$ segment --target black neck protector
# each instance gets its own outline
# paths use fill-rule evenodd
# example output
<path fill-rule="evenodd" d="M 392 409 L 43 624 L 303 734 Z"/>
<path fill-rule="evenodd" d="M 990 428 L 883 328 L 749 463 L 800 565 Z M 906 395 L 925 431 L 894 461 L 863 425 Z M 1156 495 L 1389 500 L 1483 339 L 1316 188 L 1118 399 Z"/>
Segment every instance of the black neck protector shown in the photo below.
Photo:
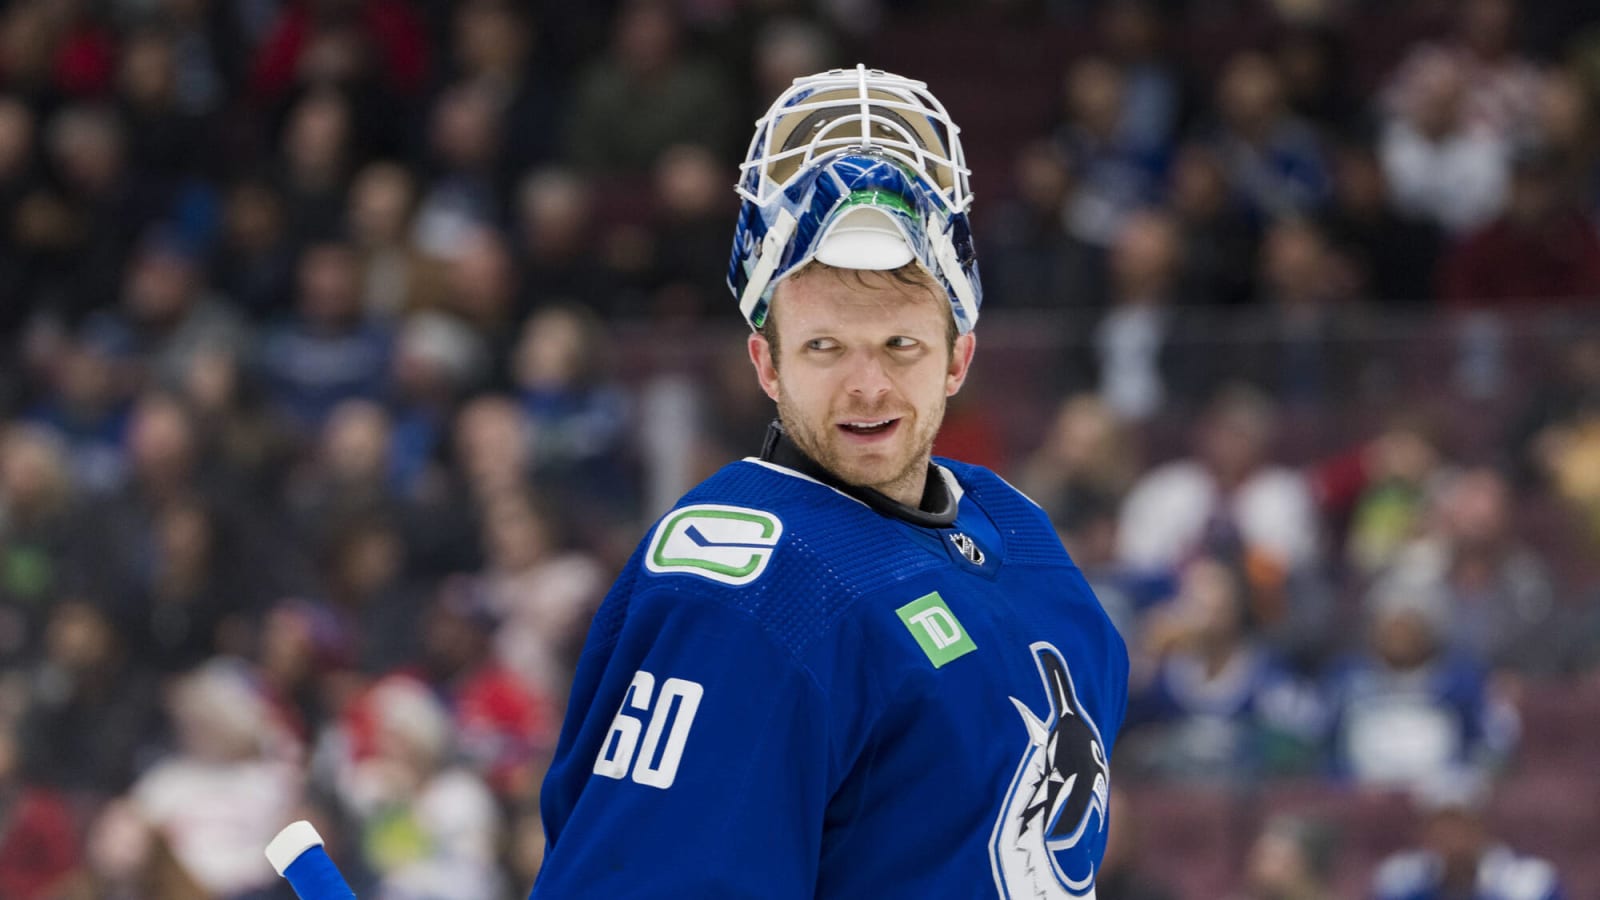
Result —
<path fill-rule="evenodd" d="M 909 507 L 872 488 L 847 484 L 804 453 L 787 436 L 780 422 L 775 421 L 769 425 L 760 455 L 760 459 L 796 471 L 857 499 L 881 514 L 894 517 L 915 525 L 933 528 L 951 527 L 956 517 L 958 504 L 940 471 L 930 463 L 923 495 L 917 508 Z"/>

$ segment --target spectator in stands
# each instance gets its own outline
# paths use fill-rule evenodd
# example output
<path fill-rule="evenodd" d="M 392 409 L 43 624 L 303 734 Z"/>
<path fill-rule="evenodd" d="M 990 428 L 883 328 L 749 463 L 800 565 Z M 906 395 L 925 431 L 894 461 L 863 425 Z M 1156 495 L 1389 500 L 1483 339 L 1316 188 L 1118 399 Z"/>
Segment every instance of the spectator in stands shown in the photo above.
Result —
<path fill-rule="evenodd" d="M 1133 571 L 1115 558 L 1115 544 L 1117 504 L 1115 498 L 1088 486 L 1073 486 L 1065 489 L 1046 507 L 1062 543 L 1080 569 L 1124 640 L 1133 643 L 1139 632 L 1139 615 L 1155 602 L 1169 598 L 1174 591 L 1172 579 Z"/>
<path fill-rule="evenodd" d="M 242 497 L 273 497 L 258 518 L 268 521 L 277 510 L 281 478 L 300 448 L 291 427 L 273 413 L 245 359 L 206 349 L 196 356 L 186 374 L 179 395 L 195 421 L 201 457 L 207 461 L 207 468 L 218 481 L 235 486 Z M 279 545 L 291 537 L 279 534 Z"/>
<path fill-rule="evenodd" d="M 564 97 L 553 82 L 554 74 L 535 51 L 539 31 L 527 6 L 507 0 L 471 0 L 455 5 L 452 21 L 452 61 L 462 82 L 475 86 L 491 101 L 498 120 L 500 179 L 503 183 L 534 165 L 548 163 L 559 153 L 559 127 Z"/>
<path fill-rule="evenodd" d="M 1178 282 L 1180 243 L 1176 224 L 1170 215 L 1157 211 L 1146 211 L 1126 216 L 1109 252 L 1110 303 L 1094 334 L 1099 390 L 1113 413 L 1125 421 L 1138 423 L 1152 418 L 1175 400 L 1184 400 L 1185 387 L 1194 385 L 1195 373 L 1189 368 L 1194 355 L 1172 345 L 1182 299 Z"/>
<path fill-rule="evenodd" d="M 1348 77 L 1353 56 L 1348 35 L 1336 25 L 1309 22 L 1290 26 L 1285 34 L 1276 41 L 1273 54 L 1283 82 L 1285 100 L 1291 110 L 1314 127 L 1325 137 L 1347 132 L 1358 125 L 1363 116 L 1363 100 L 1353 78 Z"/>
<path fill-rule="evenodd" d="M 443 900 L 475 900 L 496 895 L 501 877 L 494 864 L 500 828 L 494 798 L 478 774 L 456 762 L 456 741 L 448 711 L 422 682 L 401 674 L 381 680 L 361 698 L 345 719 L 351 754 L 339 761 L 333 786 L 347 814 L 351 816 L 366 865 L 374 874 L 373 896 L 419 896 Z"/>
<path fill-rule="evenodd" d="M 563 523 L 533 494 L 524 492 L 503 494 L 483 509 L 482 533 L 486 556 L 481 588 L 487 609 L 501 621 L 495 639 L 495 652 L 539 697 L 565 698 L 568 688 L 568 677 L 585 632 L 588 619 L 607 587 L 602 568 L 589 553 L 569 547 L 570 537 L 562 533 Z"/>
<path fill-rule="evenodd" d="M 370 676 L 392 671 L 418 658 L 425 637 L 420 632 L 422 610 L 428 598 L 426 586 L 417 583 L 406 568 L 408 548 L 401 524 L 369 514 L 346 519 L 329 527 L 330 535 L 324 542 L 320 606 L 338 627 L 337 638 L 344 666 Z"/>
<path fill-rule="evenodd" d="M 198 188 L 203 177 L 219 171 L 221 161 L 211 150 L 217 138 L 214 124 L 203 114 L 186 110 L 180 104 L 178 73 L 178 48 L 173 31 L 157 25 L 132 29 L 119 48 L 117 105 L 127 134 L 129 164 L 146 184 L 174 195 L 180 188 Z"/>
<path fill-rule="evenodd" d="M 24 0 L 9 5 L 0 21 L 0 79 L 32 98 L 53 100 L 63 98 L 71 100 L 103 96 L 112 79 L 116 49 L 115 34 L 82 3 L 51 3 L 46 0 Z"/>
<path fill-rule="evenodd" d="M 1445 260 L 1442 276 L 1444 301 L 1459 307 L 1508 307 L 1587 303 L 1600 297 L 1600 239 L 1595 221 L 1577 207 L 1571 194 L 1565 191 L 1555 158 L 1547 147 L 1532 145 L 1521 148 L 1514 156 L 1508 199 L 1503 213 L 1461 241 Z"/>
<path fill-rule="evenodd" d="M 1538 121 L 1538 139 L 1552 151 L 1559 173 L 1560 193 L 1573 198 L 1573 206 L 1592 219 L 1600 215 L 1600 110 L 1600 100 L 1595 85 L 1584 79 L 1574 70 L 1552 70 L 1546 74 L 1540 99 Z"/>
<path fill-rule="evenodd" d="M 119 311 L 113 323 L 128 330 L 128 339 L 147 371 L 153 384 L 176 391 L 184 382 L 200 353 L 222 353 L 237 359 L 246 353 L 250 334 L 230 301 L 209 289 L 197 246 L 171 226 L 156 226 L 149 230 L 127 262 Z"/>
<path fill-rule="evenodd" d="M 1334 882 L 1339 839 L 1329 824 L 1310 817 L 1280 816 L 1269 820 L 1251 848 L 1246 863 L 1247 897 L 1256 900 L 1331 900 L 1338 895 Z"/>
<path fill-rule="evenodd" d="M 1455 897 L 1469 897 L 1481 900 L 1557 900 L 1564 896 L 1557 871 L 1544 859 L 1518 854 L 1492 834 L 1487 814 L 1490 787 L 1487 781 L 1473 775 L 1446 771 L 1436 775 L 1414 792 L 1414 804 L 1423 819 L 1419 848 L 1398 853 L 1385 860 L 1373 878 L 1373 896 L 1378 900 L 1444 900 Z"/>
<path fill-rule="evenodd" d="M 1510 143 L 1507 135 L 1472 124 L 1467 107 L 1467 75 L 1460 62 L 1448 56 L 1431 55 L 1415 61 L 1404 96 L 1397 99 L 1384 124 L 1378 151 L 1393 194 L 1396 208 L 1433 222 L 1450 234 L 1466 234 L 1496 217 L 1504 204 L 1509 174 Z"/>
<path fill-rule="evenodd" d="M 1074 175 L 1063 212 L 1067 230 L 1077 239 L 1095 247 L 1107 247 L 1115 241 L 1133 212 L 1156 201 L 1166 161 L 1164 144 L 1144 145 L 1122 129 L 1125 87 L 1122 72 L 1112 61 L 1100 56 L 1086 56 L 1074 62 L 1064 77 L 1065 121 L 1055 130 L 1054 139 Z"/>
<path fill-rule="evenodd" d="M 749 355 L 736 346 L 721 344 L 709 351 L 708 377 L 692 389 L 694 414 L 687 423 L 680 419 L 659 423 L 671 435 L 686 424 L 695 434 L 684 442 L 691 445 L 685 455 L 684 470 L 667 474 L 648 471 L 646 510 L 666 510 L 682 492 L 697 483 L 693 478 L 712 474 L 727 459 L 747 451 L 750 434 L 760 433 L 772 419 L 773 412 L 770 400 L 751 379 L 744 377 Z M 660 409 L 640 406 L 639 446 L 651 447 L 652 423 Z M 660 459 L 652 452 L 645 455 L 644 466 L 651 467 Z M 676 494 L 671 490 L 674 485 L 682 489 Z"/>
<path fill-rule="evenodd" d="M 294 254 L 293 243 L 301 237 L 288 231 L 284 196 L 269 177 L 247 176 L 234 181 L 224 194 L 221 233 L 214 241 L 210 262 L 210 281 L 222 295 L 229 298 L 239 312 L 257 323 L 275 318 L 291 306 Z"/>
<path fill-rule="evenodd" d="M 1465 654 L 1495 668 L 1526 672 L 1545 672 L 1561 668 L 1565 646 L 1551 576 L 1543 559 L 1520 539 L 1513 518 L 1513 495 L 1504 476 L 1490 468 L 1467 469 L 1440 488 L 1429 529 L 1399 552 L 1389 576 L 1433 586 L 1448 602 L 1442 644 L 1449 650 Z"/>
<path fill-rule="evenodd" d="M 275 11 L 226 3 L 192 2 L 188 0 L 162 0 L 158 17 L 174 45 L 175 108 L 189 116 L 220 113 L 241 91 L 249 62 L 247 47 L 258 38 L 251 30 L 253 15 L 263 18 Z"/>
<path fill-rule="evenodd" d="M 1192 555 L 1207 551 L 1241 554 L 1255 592 L 1277 595 L 1290 574 L 1316 568 L 1320 560 L 1320 529 L 1308 483 L 1303 473 L 1273 463 L 1270 456 L 1276 435 L 1277 408 L 1262 392 L 1240 385 L 1230 385 L 1215 395 L 1197 429 L 1193 455 L 1149 469 L 1134 485 L 1122 507 L 1118 535 L 1118 555 L 1123 561 L 1140 569 L 1173 571 Z M 1262 609 L 1256 620 L 1264 625 L 1289 611 Z"/>
<path fill-rule="evenodd" d="M 297 755 L 299 750 L 281 721 L 272 716 L 249 667 L 240 661 L 217 658 L 178 681 L 168 704 L 177 734 L 177 747 L 140 776 L 128 795 L 143 825 L 163 838 L 182 870 L 210 896 L 235 900 L 260 900 L 277 887 L 277 877 L 260 852 L 284 822 L 294 819 L 304 791 Z"/>
<path fill-rule="evenodd" d="M 115 491 L 98 495 L 81 513 L 77 527 L 85 551 L 94 553 L 89 582 L 116 604 L 136 662 L 155 671 L 171 672 L 193 666 L 223 649 L 238 651 L 243 619 L 250 613 L 265 579 L 245 575 L 252 566 L 244 553 L 250 509 L 240 507 L 237 487 L 222 472 L 215 477 L 204 467 L 193 420 L 177 397 L 160 392 L 141 395 L 130 420 L 126 451 L 127 481 Z"/>
<path fill-rule="evenodd" d="M 1176 597 L 1146 615 L 1139 634 L 1128 714 L 1134 758 L 1155 773 L 1169 777 L 1237 782 L 1263 776 L 1314 771 L 1325 712 L 1312 686 L 1294 677 L 1255 634 L 1244 574 L 1232 561 L 1202 554 L 1181 569 Z"/>
<path fill-rule="evenodd" d="M 424 255 L 412 240 L 417 184 L 410 170 L 397 161 L 386 160 L 369 163 L 358 172 L 351 185 L 347 216 L 351 237 L 361 257 L 363 309 L 376 319 L 392 321 L 405 313 L 437 307 L 442 304 L 439 262 Z"/>
<path fill-rule="evenodd" d="M 1443 249 L 1444 236 L 1437 224 L 1397 208 L 1375 145 L 1359 139 L 1340 142 L 1335 152 L 1334 200 L 1320 222 L 1350 279 L 1354 296 L 1391 308 L 1428 306 L 1436 295 L 1436 266 Z"/>
<path fill-rule="evenodd" d="M 1489 688 L 1486 669 L 1478 659 L 1452 648 L 1446 640 L 1452 613 L 1447 596 L 1434 584 L 1398 577 L 1381 581 L 1369 592 L 1367 643 L 1362 650 L 1334 667 L 1329 676 L 1327 692 L 1334 710 L 1333 747 L 1335 770 L 1359 783 L 1389 787 L 1410 787 L 1448 767 L 1470 767 L 1489 772 L 1505 762 L 1515 744 L 1518 728 L 1515 711 Z"/>
<path fill-rule="evenodd" d="M 561 502 L 591 507 L 588 514 L 604 516 L 625 506 L 633 477 L 630 455 L 632 413 L 628 397 L 610 375 L 610 338 L 603 323 L 589 311 L 577 306 L 550 306 L 534 314 L 525 324 L 515 352 L 514 373 L 518 396 L 534 429 L 534 472 L 559 491 Z"/>
<path fill-rule="evenodd" d="M 1327 515 L 1346 520 L 1344 544 L 1346 559 L 1356 574 L 1367 579 L 1389 569 L 1402 549 L 1422 534 L 1433 495 L 1449 476 L 1450 465 L 1429 429 L 1422 423 L 1401 418 L 1349 453 L 1318 468 L 1317 493 Z"/>
<path fill-rule="evenodd" d="M 521 403 L 511 397 L 495 394 L 485 394 L 467 402 L 456 418 L 452 437 L 456 465 L 464 479 L 467 496 L 481 507 L 505 492 L 518 492 L 527 488 L 532 479 L 534 446 L 537 436 L 532 420 Z"/>
<path fill-rule="evenodd" d="M 1348 270 L 1341 266 L 1321 228 L 1310 218 L 1288 218 L 1272 222 L 1262 235 L 1256 301 L 1265 308 L 1258 318 L 1264 340 L 1244 340 L 1242 358 L 1233 360 L 1228 374 L 1272 385 L 1287 412 L 1313 424 L 1322 418 L 1321 412 L 1347 388 L 1337 380 L 1357 367 L 1342 348 L 1349 346 L 1343 335 L 1350 317 L 1353 288 Z"/>
<path fill-rule="evenodd" d="M 23 662 L 37 646 L 49 605 L 73 581 L 72 568 L 75 521 L 75 494 L 64 463 L 61 440 L 40 426 L 16 423 L 0 429 L 0 667 Z"/>
<path fill-rule="evenodd" d="M 489 383 L 491 361 L 482 336 L 457 319 L 439 312 L 422 312 L 408 316 L 398 332 L 389 380 L 392 387 L 389 408 L 394 423 L 389 463 L 397 491 L 413 499 L 425 490 L 425 480 L 435 477 L 438 458 L 447 440 L 450 421 L 462 400 Z"/>
<path fill-rule="evenodd" d="M 62 107 L 47 120 L 44 136 L 48 163 L 59 188 L 46 188 L 21 207 L 16 227 L 43 272 L 34 289 L 44 291 L 55 311 L 73 322 L 88 312 L 106 306 L 116 297 L 126 250 L 147 224 L 166 213 L 167 194 L 157 186 L 143 184 L 128 162 L 128 136 L 120 119 L 108 107 L 87 105 Z"/>
<path fill-rule="evenodd" d="M 319 87 L 301 96 L 290 108 L 278 138 L 275 187 L 283 202 L 285 231 L 297 242 L 297 250 L 306 242 L 328 234 L 332 226 L 343 221 L 349 177 L 361 162 L 357 141 L 360 136 L 353 98 L 333 87 Z"/>
<path fill-rule="evenodd" d="M 306 0 L 281 6 L 256 49 L 249 78 L 249 90 L 259 102 L 274 103 L 299 88 L 335 84 L 358 88 L 368 95 L 369 106 L 387 95 L 414 97 L 425 85 L 430 66 L 430 46 L 423 22 L 407 0 Z"/>
<path fill-rule="evenodd" d="M 287 599 L 279 601 L 262 615 L 255 652 L 262 692 L 297 740 L 310 747 L 319 738 L 326 723 L 333 720 L 352 690 L 361 684 L 360 677 L 349 670 L 340 645 L 339 625 L 329 611 L 304 600 Z"/>
<path fill-rule="evenodd" d="M 342 402 L 331 411 L 318 437 L 315 455 L 290 476 L 286 501 L 303 533 L 327 538 L 328 529 L 367 514 L 397 519 L 403 505 L 393 477 L 392 454 L 392 422 L 385 408 L 375 401 L 357 399 Z"/>
<path fill-rule="evenodd" d="M 1186 95 L 1185 80 L 1172 51 L 1168 26 L 1159 3 L 1152 0 L 1119 0 L 1102 6 L 1096 27 L 1107 58 L 1118 67 L 1123 85 L 1119 131 L 1129 144 L 1165 154 L 1187 119 L 1192 98 Z"/>
<path fill-rule="evenodd" d="M 1332 180 L 1315 132 L 1289 109 L 1285 100 L 1282 76 L 1269 56 L 1247 50 L 1228 58 L 1217 85 L 1218 129 L 1211 139 L 1237 197 L 1258 220 L 1315 213 L 1327 201 Z"/>
<path fill-rule="evenodd" d="M 1178 149 L 1167 186 L 1170 207 L 1178 221 L 1183 241 L 1180 280 L 1197 304 L 1208 307 L 1244 305 L 1252 300 L 1259 230 L 1232 195 L 1228 172 L 1217 149 L 1203 142 L 1189 142 Z"/>
<path fill-rule="evenodd" d="M 488 356 L 489 372 L 494 384 L 506 384 L 519 329 L 524 318 L 517 306 L 515 264 L 506 238 L 499 230 L 489 227 L 474 227 L 463 233 L 443 269 L 443 312 L 469 328 Z"/>
<path fill-rule="evenodd" d="M 1460 119 L 1466 131 L 1486 134 L 1498 141 L 1516 142 L 1532 137 L 1542 73 L 1517 47 L 1518 0 L 1467 0 L 1454 6 L 1457 17 L 1454 33 L 1442 40 L 1422 42 L 1412 47 L 1380 92 L 1380 100 L 1393 111 L 1403 109 L 1434 89 L 1434 65 L 1442 60 L 1459 73 Z"/>
<path fill-rule="evenodd" d="M 23 675 L 25 706 L 14 733 L 18 736 L 28 779 L 78 797 L 97 801 L 126 789 L 146 762 L 160 732 L 160 686 L 149 672 L 132 664 L 121 630 L 100 605 L 66 594 L 53 605 L 39 646 L 40 657 Z"/>
<path fill-rule="evenodd" d="M 449 573 L 478 570 L 483 562 L 484 551 L 481 541 L 482 510 L 503 494 L 527 491 L 532 483 L 533 429 L 524 411 L 514 399 L 498 393 L 480 391 L 463 399 L 443 425 L 437 458 L 406 491 L 409 561 L 418 577 L 433 579 Z"/>
<path fill-rule="evenodd" d="M 391 333 L 365 313 L 361 305 L 359 261 L 352 243 L 335 237 L 310 245 L 302 252 L 297 267 L 297 293 L 294 317 L 268 330 L 259 350 L 262 374 L 270 397 L 285 416 L 308 434 L 320 428 L 337 404 L 350 399 L 382 399 L 391 350 Z"/>
<path fill-rule="evenodd" d="M 726 271 L 716 263 L 726 242 L 727 198 L 723 165 L 704 145 L 677 145 L 663 152 L 654 170 L 655 217 L 652 226 L 653 259 L 650 272 L 653 300 L 643 312 L 662 323 L 699 320 L 709 317 L 726 292 Z"/>
<path fill-rule="evenodd" d="M 7 824 L 0 836 L 0 894 L 12 900 L 50 900 L 60 897 L 68 877 L 74 873 L 80 854 L 73 814 L 62 796 L 55 791 L 35 786 L 21 771 L 18 742 L 12 729 L 0 730 L 0 819 Z"/>
<path fill-rule="evenodd" d="M 1070 310 L 1075 314 L 1100 308 L 1105 291 L 1101 278 L 1102 254 L 1067 231 L 1061 215 L 1073 191 L 1073 174 L 1065 156 L 1052 141 L 1036 140 L 1019 149 L 1012 165 L 1012 197 L 1006 198 L 995 212 L 986 236 L 984 280 L 987 302 L 998 308 Z"/>
<path fill-rule="evenodd" d="M 88 322 L 44 360 L 46 381 L 36 401 L 24 412 L 22 418 L 50 430 L 65 443 L 64 454 L 71 480 L 82 490 L 93 493 L 114 490 L 126 476 L 122 448 L 125 439 L 136 382 L 125 335 L 102 320 Z"/>
<path fill-rule="evenodd" d="M 85 839 L 85 872 L 71 884 L 65 895 L 66 900 L 141 900 L 146 897 L 161 897 L 170 900 L 211 900 L 211 894 L 176 861 L 169 841 L 145 823 L 132 801 L 118 796 L 99 810 L 89 825 Z"/>
<path fill-rule="evenodd" d="M 430 110 L 427 137 L 431 170 L 415 213 L 414 242 L 426 257 L 445 262 L 456 259 L 469 239 L 503 220 L 507 176 L 501 168 L 501 123 L 493 96 L 487 87 L 468 82 L 455 84 L 441 93 Z"/>
<path fill-rule="evenodd" d="M 577 302 L 605 316 L 624 307 L 619 298 L 619 275 L 607 267 L 599 248 L 602 238 L 596 219 L 594 189 L 589 180 L 570 169 L 555 167 L 533 170 L 522 181 L 517 194 L 516 230 L 518 237 L 517 259 L 520 263 L 518 309 L 522 315 L 551 302 Z"/>
<path fill-rule="evenodd" d="M 1114 503 L 1119 501 L 1131 485 L 1140 463 L 1136 443 L 1129 427 L 1097 393 L 1078 393 L 1062 399 L 1040 445 L 1021 467 L 1017 480 L 1018 487 L 1030 496 L 1045 502 L 1070 494 L 1091 493 L 1100 495 Z"/>
<path fill-rule="evenodd" d="M 136 595 L 131 600 L 129 637 L 136 662 L 153 671 L 170 673 L 192 668 L 222 651 L 247 651 L 248 618 L 254 613 L 253 602 L 258 600 L 241 570 L 243 563 L 232 544 L 234 537 L 219 521 L 219 516 L 199 502 L 181 501 L 158 507 L 151 523 L 150 547 L 139 561 L 145 564 L 147 575 L 133 586 Z"/>
<path fill-rule="evenodd" d="M 126 440 L 123 449 L 128 477 L 117 496 L 96 498 L 115 502 L 125 498 L 128 503 L 149 509 L 191 498 L 202 489 L 203 463 L 199 456 L 193 419 L 177 393 L 153 389 L 139 394 L 131 411 Z"/>
<path fill-rule="evenodd" d="M 1131 429 L 1114 414 L 1098 394 L 1080 393 L 1062 400 L 1041 445 L 1025 460 L 1018 474 L 1018 488 L 1039 501 L 1050 514 L 1063 543 L 1126 640 L 1133 641 L 1137 633 L 1136 616 L 1157 599 L 1169 597 L 1174 589 L 1168 577 L 1149 578 L 1122 563 L 1116 555 L 1116 539 L 1120 504 L 1140 466 L 1139 449 Z"/>
<path fill-rule="evenodd" d="M 684 48 L 683 25 L 674 6 L 657 0 L 630 0 L 616 13 L 608 51 L 579 72 L 565 126 L 565 161 L 586 171 L 635 178 L 645 175 L 667 147 L 688 142 L 703 142 L 725 154 L 730 145 L 733 113 L 739 108 L 725 85 L 726 79 L 710 61 L 694 57 Z"/>
<path fill-rule="evenodd" d="M 1590 546 L 1600 541 L 1600 439 L 1600 335 L 1582 332 L 1563 336 L 1554 351 L 1559 358 L 1556 370 L 1538 386 L 1512 428 L 1511 448 L 1527 478 L 1546 487 L 1569 506 L 1584 528 Z"/>
<path fill-rule="evenodd" d="M 554 750 L 558 727 L 559 694 L 549 691 L 547 683 L 527 680 L 493 649 L 501 622 L 485 584 L 472 576 L 454 575 L 441 579 L 419 623 L 424 635 L 418 662 L 405 670 L 421 679 L 446 706 L 460 757 L 503 800 L 525 800 L 536 795 L 543 772 L 534 768 Z M 563 670 L 571 664 L 562 659 Z"/>
<path fill-rule="evenodd" d="M 1251 845 L 1244 861 L 1244 889 L 1231 900 L 1332 900 L 1336 895 L 1332 882 L 1334 855 L 1333 840 L 1328 828 L 1312 820 L 1289 816 L 1277 816 L 1267 821 Z"/>
<path fill-rule="evenodd" d="M 0 309 L 0 338 L 14 333 L 30 318 L 33 295 L 22 248 L 17 242 L 21 236 L 14 231 L 20 205 L 37 178 L 37 117 L 31 107 L 12 94 L 0 92 L 0 223 L 4 223 L 9 239 L 0 244 L 0 281 L 9 285 L 14 293 L 12 301 Z"/>

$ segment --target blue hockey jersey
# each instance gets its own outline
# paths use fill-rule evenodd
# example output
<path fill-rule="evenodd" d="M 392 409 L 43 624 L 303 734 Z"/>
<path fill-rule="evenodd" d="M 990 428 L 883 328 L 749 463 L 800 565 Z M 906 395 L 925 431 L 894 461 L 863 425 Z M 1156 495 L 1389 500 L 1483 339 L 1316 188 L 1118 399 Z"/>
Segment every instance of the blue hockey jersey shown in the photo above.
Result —
<path fill-rule="evenodd" d="M 549 846 L 532 897 L 1004 897 L 1091 897 L 1106 834 L 1110 754 L 1127 703 L 1127 650 L 1041 510 L 997 476 L 979 467 L 939 460 L 931 471 L 952 500 L 953 522 L 893 515 L 793 468 L 754 458 L 730 464 L 685 496 L 640 545 L 599 610 L 578 667 L 567 716 L 540 801 Z"/>

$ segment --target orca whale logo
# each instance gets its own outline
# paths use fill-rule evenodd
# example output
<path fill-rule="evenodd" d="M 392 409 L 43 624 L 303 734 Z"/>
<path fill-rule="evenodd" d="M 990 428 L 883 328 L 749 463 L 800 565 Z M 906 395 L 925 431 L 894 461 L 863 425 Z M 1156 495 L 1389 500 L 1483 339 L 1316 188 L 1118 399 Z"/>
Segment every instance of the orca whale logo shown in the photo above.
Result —
<path fill-rule="evenodd" d="M 1105 845 L 1110 769 L 1100 731 L 1078 698 L 1069 668 L 1060 651 L 1047 641 L 1030 645 L 1050 705 L 1043 719 L 1021 700 L 1013 697 L 1029 739 L 994 828 L 990 848 L 993 873 L 1001 898 L 1094 898 L 1095 864 Z"/>

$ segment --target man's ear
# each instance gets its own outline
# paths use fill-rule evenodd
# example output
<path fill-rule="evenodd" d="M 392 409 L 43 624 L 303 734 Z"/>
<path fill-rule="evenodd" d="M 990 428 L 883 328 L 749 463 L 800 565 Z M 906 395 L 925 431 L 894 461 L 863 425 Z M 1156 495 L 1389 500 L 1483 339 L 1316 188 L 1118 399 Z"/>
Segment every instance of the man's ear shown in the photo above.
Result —
<path fill-rule="evenodd" d="M 779 400 L 778 372 L 770 343 L 762 334 L 753 332 L 748 339 L 748 351 L 762 389 L 775 402 Z"/>
<path fill-rule="evenodd" d="M 975 350 L 975 334 L 969 332 L 956 338 L 947 374 L 946 390 L 948 396 L 954 396 L 960 389 L 966 379 Z"/>

